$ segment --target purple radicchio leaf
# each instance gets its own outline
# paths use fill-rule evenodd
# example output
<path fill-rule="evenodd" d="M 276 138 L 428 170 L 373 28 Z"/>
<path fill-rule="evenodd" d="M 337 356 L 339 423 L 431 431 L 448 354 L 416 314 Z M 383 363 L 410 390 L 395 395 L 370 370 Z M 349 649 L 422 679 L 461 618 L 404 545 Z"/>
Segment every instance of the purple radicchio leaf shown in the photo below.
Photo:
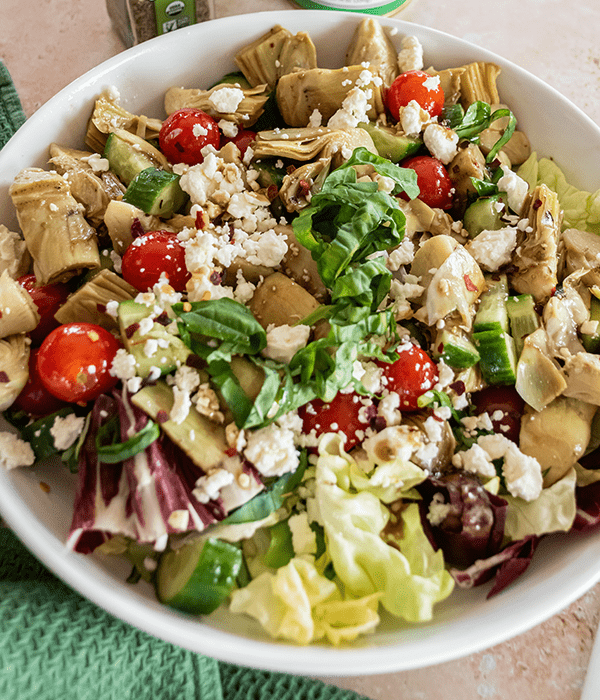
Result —
<path fill-rule="evenodd" d="M 576 516 L 570 532 L 575 533 L 581 533 L 590 531 L 596 529 L 600 526 L 600 482 L 596 482 L 586 486 L 576 488 Z"/>

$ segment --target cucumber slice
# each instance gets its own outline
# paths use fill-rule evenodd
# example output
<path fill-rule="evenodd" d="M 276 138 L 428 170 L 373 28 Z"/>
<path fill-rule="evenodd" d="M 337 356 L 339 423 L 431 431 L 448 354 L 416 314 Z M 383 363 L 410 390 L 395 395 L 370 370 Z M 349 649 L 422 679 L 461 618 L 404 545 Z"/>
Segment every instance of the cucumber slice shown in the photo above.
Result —
<path fill-rule="evenodd" d="M 486 276 L 486 281 L 488 285 L 488 290 L 482 294 L 475 317 L 473 327 L 475 332 L 491 330 L 508 332 L 509 328 L 509 323 L 506 303 L 508 296 L 508 285 L 506 275 L 501 275 L 495 280 Z"/>
<path fill-rule="evenodd" d="M 466 337 L 447 330 L 442 330 L 438 335 L 436 339 L 432 354 L 436 360 L 442 359 L 447 364 L 451 367 L 458 369 L 464 369 L 475 365 L 480 359 L 480 355 L 473 343 Z"/>
<path fill-rule="evenodd" d="M 149 167 L 138 173 L 130 183 L 123 197 L 123 201 L 139 208 L 147 214 L 168 218 L 181 209 L 187 200 L 187 196 L 180 187 L 179 182 L 180 176 L 170 172 L 152 167 Z"/>
<path fill-rule="evenodd" d="M 600 323 L 598 329 L 595 333 L 589 334 L 581 333 L 581 340 L 584 347 L 587 352 L 596 353 L 600 352 Z M 592 295 L 590 302 L 590 321 L 600 321 L 600 300 Z"/>
<path fill-rule="evenodd" d="M 155 165 L 152 159 L 147 155 L 141 151 L 134 148 L 132 144 L 127 142 L 114 133 L 109 133 L 104 150 L 103 155 L 109 162 L 110 168 L 125 185 L 129 185 L 132 180 L 142 171 Z"/>
<path fill-rule="evenodd" d="M 490 385 L 507 385 L 514 384 L 516 380 L 516 371 L 517 361 L 514 340 L 506 331 L 488 330 L 473 334 L 474 342 L 480 353 L 480 367 L 483 379 Z"/>
<path fill-rule="evenodd" d="M 510 324 L 510 330 L 515 342 L 517 356 L 520 356 L 522 350 L 524 345 L 524 339 L 540 327 L 540 321 L 535 309 L 535 303 L 532 295 L 528 294 L 508 297 L 506 303 L 506 307 Z"/>
<path fill-rule="evenodd" d="M 503 227 L 501 219 L 502 213 L 506 211 L 507 196 L 506 193 L 499 193 L 492 195 L 478 198 L 466 209 L 463 219 L 463 226 L 467 231 L 472 239 L 484 230 L 497 230 Z M 504 207 L 499 206 L 504 203 Z"/>
<path fill-rule="evenodd" d="M 226 74 L 219 80 L 208 88 L 209 89 L 221 85 L 238 85 L 242 90 L 246 89 L 250 89 L 252 87 L 241 71 L 239 72 L 231 72 Z"/>
<path fill-rule="evenodd" d="M 377 125 L 372 122 L 361 122 L 358 126 L 366 131 L 371 137 L 379 155 L 395 163 L 397 163 L 411 155 L 415 154 L 422 146 L 422 140 L 416 137 L 412 137 L 404 135 L 399 135 L 393 130 L 387 127 Z"/>
<path fill-rule="evenodd" d="M 266 188 L 275 185 L 279 190 L 287 173 L 286 165 L 282 159 L 274 157 L 266 157 L 257 160 L 252 163 L 252 167 L 259 173 L 257 179 L 258 184 L 262 187 Z"/>
<path fill-rule="evenodd" d="M 212 538 L 186 545 L 177 550 L 164 553 L 159 562 L 156 577 L 156 585 L 157 595 L 160 601 L 179 610 L 192 614 L 209 614 L 221 605 L 236 585 L 236 579 L 242 564 L 242 552 L 235 545 Z"/>

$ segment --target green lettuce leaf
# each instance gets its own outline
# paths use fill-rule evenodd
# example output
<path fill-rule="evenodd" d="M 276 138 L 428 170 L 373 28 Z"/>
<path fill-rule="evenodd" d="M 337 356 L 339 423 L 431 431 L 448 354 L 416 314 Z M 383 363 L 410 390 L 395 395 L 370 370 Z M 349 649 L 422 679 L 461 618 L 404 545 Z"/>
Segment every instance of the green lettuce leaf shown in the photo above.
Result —
<path fill-rule="evenodd" d="M 402 535 L 395 543 L 397 547 L 387 544 L 380 536 L 390 517 L 390 513 L 377 496 L 367 491 L 356 491 L 352 481 L 352 458 L 344 452 L 340 437 L 332 435 L 321 442 L 316 469 L 316 488 L 315 497 L 327 540 L 328 552 L 337 575 L 352 596 L 365 596 L 375 593 L 382 593 L 381 604 L 391 613 L 410 622 L 418 622 L 431 619 L 434 604 L 444 599 L 451 593 L 454 584 L 450 574 L 445 570 L 442 552 L 433 550 L 422 528 L 418 505 L 414 503 L 407 505 L 398 516 L 402 521 Z"/>
<path fill-rule="evenodd" d="M 518 169 L 517 174 L 529 183 L 530 189 L 540 184 L 545 184 L 557 194 L 562 208 L 564 212 L 563 229 L 574 228 L 600 234 L 600 189 L 593 193 L 578 189 L 568 183 L 564 174 L 555 162 L 546 158 L 538 159 L 535 151 Z"/>
<path fill-rule="evenodd" d="M 576 475 L 575 469 L 571 469 L 564 477 L 548 488 L 543 489 L 539 497 L 533 501 L 528 502 L 507 494 L 502 496 L 508 503 L 505 527 L 505 536 L 512 541 L 518 541 L 530 535 L 541 535 L 546 533 L 570 530 L 576 514 L 576 502 L 575 497 Z"/>

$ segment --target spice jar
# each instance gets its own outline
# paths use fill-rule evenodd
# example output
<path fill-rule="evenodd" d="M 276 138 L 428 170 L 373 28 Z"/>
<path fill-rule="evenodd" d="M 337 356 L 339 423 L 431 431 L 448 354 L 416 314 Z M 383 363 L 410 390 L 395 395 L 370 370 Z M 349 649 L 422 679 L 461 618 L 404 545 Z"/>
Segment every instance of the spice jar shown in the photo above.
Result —
<path fill-rule="evenodd" d="M 214 16 L 213 0 L 106 0 L 107 11 L 115 29 L 125 43 L 129 47 L 165 33 L 200 22 L 210 19 Z"/>
<path fill-rule="evenodd" d="M 407 6 L 411 0 L 320 0 L 318 3 L 311 0 L 292 0 L 292 4 L 307 9 L 342 10 L 354 12 L 358 12 L 377 15 L 381 16 L 394 14 Z"/>

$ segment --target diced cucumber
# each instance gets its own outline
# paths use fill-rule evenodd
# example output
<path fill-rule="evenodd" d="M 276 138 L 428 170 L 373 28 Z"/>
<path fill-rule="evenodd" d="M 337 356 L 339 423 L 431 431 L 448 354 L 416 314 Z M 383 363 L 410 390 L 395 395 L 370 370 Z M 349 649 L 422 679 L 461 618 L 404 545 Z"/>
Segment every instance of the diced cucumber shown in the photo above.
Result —
<path fill-rule="evenodd" d="M 479 306 L 476 313 L 473 327 L 475 332 L 491 330 L 508 332 L 509 328 L 509 323 L 506 305 L 506 301 L 508 297 L 508 287 L 507 278 L 504 274 L 495 279 L 488 277 L 485 278 L 489 289 L 480 296 Z"/>
<path fill-rule="evenodd" d="M 504 193 L 498 193 L 490 196 L 480 197 L 468 206 L 464 214 L 463 221 L 463 226 L 467 231 L 472 239 L 485 230 L 497 230 L 503 227 L 501 219 L 502 215 L 506 210 L 507 195 Z M 500 206 L 504 203 L 504 207 Z"/>
<path fill-rule="evenodd" d="M 274 157 L 265 157 L 252 162 L 252 166 L 258 173 L 257 183 L 262 187 L 267 188 L 274 185 L 279 189 L 287 172 L 286 165 L 282 159 Z"/>
<path fill-rule="evenodd" d="M 371 137 L 379 155 L 395 163 L 397 163 L 411 155 L 415 154 L 422 146 L 422 140 L 418 138 L 404 135 L 400 135 L 388 127 L 381 126 L 371 122 L 361 122 L 358 126 L 366 131 Z"/>
<path fill-rule="evenodd" d="M 432 354 L 436 360 L 442 359 L 445 363 L 454 368 L 459 369 L 464 369 L 473 366 L 479 361 L 480 357 L 479 353 L 474 345 L 467 337 L 448 330 L 443 330 L 437 335 Z"/>
<path fill-rule="evenodd" d="M 587 352 L 598 353 L 600 350 L 600 300 L 592 294 L 590 304 L 590 321 L 597 321 L 599 322 L 597 330 L 594 333 L 588 334 L 581 333 L 581 340 L 584 347 Z"/>
<path fill-rule="evenodd" d="M 236 578 L 242 565 L 242 551 L 235 545 L 213 538 L 205 540 L 199 540 L 173 551 L 166 552 L 161 556 L 156 576 L 157 595 L 160 601 L 181 611 L 192 614 L 209 614 L 221 605 L 236 585 Z"/>
<path fill-rule="evenodd" d="M 125 185 L 129 185 L 132 180 L 142 171 L 155 165 L 155 162 L 146 154 L 114 133 L 109 133 L 104 150 L 103 155 L 109 162 L 110 168 Z"/>
<path fill-rule="evenodd" d="M 473 340 L 480 353 L 480 368 L 484 381 L 491 385 L 507 385 L 514 384 L 516 380 L 516 371 L 517 361 L 514 340 L 507 332 L 495 330 L 487 330 L 473 334 Z"/>
<path fill-rule="evenodd" d="M 219 85 L 238 85 L 242 90 L 246 89 L 250 89 L 252 87 L 248 81 L 245 77 L 242 72 L 231 72 L 226 74 L 220 79 L 215 83 L 208 88 L 211 89 Z"/>
<path fill-rule="evenodd" d="M 152 167 L 148 167 L 136 175 L 127 188 L 122 200 L 139 208 L 147 214 L 168 218 L 181 209 L 187 200 L 187 196 L 180 187 L 179 182 L 180 176 L 170 172 Z"/>
<path fill-rule="evenodd" d="M 137 374 L 142 377 L 147 377 L 153 367 L 158 367 L 163 375 L 174 371 L 177 366 L 185 363 L 191 351 L 179 337 L 168 332 L 164 326 L 155 321 L 149 331 L 142 334 L 139 329 L 140 322 L 151 314 L 151 310 L 146 305 L 138 303 L 132 300 L 127 300 L 119 304 L 117 312 L 121 336 L 126 349 L 136 358 L 136 365 Z"/>
<path fill-rule="evenodd" d="M 524 339 L 540 327 L 540 321 L 535 309 L 535 302 L 532 295 L 528 294 L 508 297 L 506 304 L 510 325 L 511 336 L 514 338 L 517 357 L 520 356 L 524 343 Z"/>

